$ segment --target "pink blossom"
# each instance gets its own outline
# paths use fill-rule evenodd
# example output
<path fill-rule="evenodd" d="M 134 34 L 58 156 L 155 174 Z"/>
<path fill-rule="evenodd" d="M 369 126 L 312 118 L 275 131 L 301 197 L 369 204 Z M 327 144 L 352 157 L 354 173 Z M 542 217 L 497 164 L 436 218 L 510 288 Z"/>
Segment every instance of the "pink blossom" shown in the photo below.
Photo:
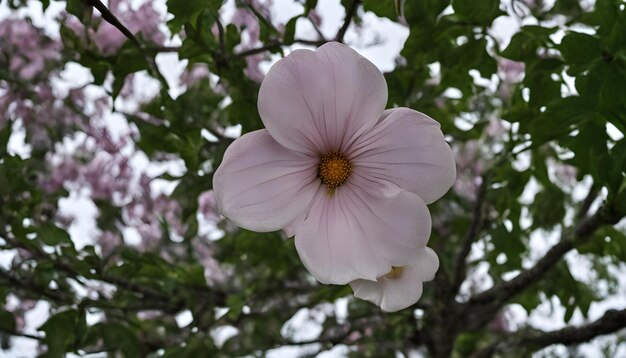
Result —
<path fill-rule="evenodd" d="M 312 9 L 308 14 L 307 16 L 310 20 L 315 26 L 320 27 L 322 23 L 322 19 L 318 12 L 314 9 Z"/>
<path fill-rule="evenodd" d="M 437 256 L 432 249 L 426 247 L 419 251 L 419 257 L 415 265 L 410 265 L 400 268 L 394 268 L 391 272 L 384 276 L 380 277 L 375 281 L 360 279 L 350 283 L 356 297 L 369 301 L 379 306 L 384 310 L 390 312 L 394 312 L 410 306 L 416 303 L 422 295 L 423 289 L 422 283 L 433 279 L 439 266 L 439 261 Z"/>
<path fill-rule="evenodd" d="M 207 282 L 214 284 L 221 283 L 226 279 L 226 275 L 219 264 L 219 263 L 213 256 L 213 251 L 211 247 L 206 242 L 195 240 L 193 243 L 194 252 L 197 258 L 200 263 L 205 269 L 205 278 Z"/>
<path fill-rule="evenodd" d="M 142 190 L 141 195 L 134 198 L 132 202 L 125 207 L 124 213 L 126 224 L 137 229 L 142 239 L 140 246 L 143 249 L 154 249 L 159 245 L 164 235 L 163 229 L 165 222 L 172 233 L 180 236 L 184 235 L 186 229 L 181 220 L 182 214 L 182 209 L 178 202 L 164 195 L 155 195 L 150 188 L 150 178 L 144 174 L 142 174 L 139 185 Z"/>
<path fill-rule="evenodd" d="M 3 121 L 7 119 L 20 120 L 26 129 L 26 139 L 28 143 L 32 144 L 34 149 L 43 149 L 47 150 L 49 145 L 52 144 L 49 128 L 54 127 L 54 133 L 59 136 L 65 133 L 69 133 L 77 128 L 81 128 L 84 124 L 83 118 L 74 111 L 64 104 L 63 99 L 57 97 L 49 83 L 36 83 L 27 91 L 22 88 L 16 89 L 9 87 L 3 97 L 8 102 L 1 104 L 6 106 L 2 117 Z"/>
<path fill-rule="evenodd" d="M 66 181 L 69 182 L 77 180 L 81 173 L 79 164 L 72 158 L 63 160 L 52 168 L 51 174 L 47 177 L 41 180 L 40 185 L 44 191 L 51 193 L 61 189 Z"/>
<path fill-rule="evenodd" d="M 109 256 L 118 247 L 124 242 L 119 235 L 110 231 L 105 231 L 97 238 L 97 243 L 100 247 L 102 251 L 102 256 Z"/>
<path fill-rule="evenodd" d="M 243 45 L 243 49 L 250 49 L 260 43 L 260 25 L 256 15 L 246 7 L 241 7 L 236 9 L 231 22 L 238 27 L 242 33 Z M 247 66 L 244 73 L 253 81 L 260 82 L 264 79 L 264 72 L 259 68 L 260 63 L 268 59 L 267 54 L 263 53 L 259 53 L 251 56 L 246 56 L 246 62 Z M 270 1 L 261 2 L 257 0 L 252 0 L 249 5 L 264 16 L 267 19 L 271 21 L 270 7 L 272 2 Z"/>
<path fill-rule="evenodd" d="M 8 19 L 0 22 L 0 65 L 24 80 L 31 80 L 37 76 L 42 76 L 47 65 L 52 62 L 57 62 L 61 57 L 60 53 L 61 45 L 60 43 L 49 38 L 38 28 L 32 25 L 32 23 L 23 19 Z"/>
<path fill-rule="evenodd" d="M 182 83 L 189 87 L 193 85 L 200 80 L 205 79 L 209 77 L 210 72 L 207 65 L 198 63 L 199 64 L 194 64 L 185 70 L 181 75 L 180 79 Z"/>
<path fill-rule="evenodd" d="M 505 309 L 498 313 L 495 317 L 488 325 L 488 329 L 493 332 L 500 333 L 504 333 L 511 332 L 511 327 L 508 316 L 509 311 Z"/>
<path fill-rule="evenodd" d="M 165 36 L 159 28 L 161 21 L 161 15 L 154 9 L 152 1 L 146 1 L 136 10 L 131 9 L 127 1 L 116 1 L 109 4 L 111 10 L 126 27 L 136 36 L 156 45 L 162 45 L 165 40 Z M 87 36 L 94 42 L 98 50 L 103 54 L 108 56 L 116 53 L 119 49 L 127 40 L 126 36 L 112 25 L 102 19 L 95 29 L 86 29 L 74 18 L 70 18 L 65 21 L 65 25 L 72 30 L 77 36 L 85 41 Z"/>
<path fill-rule="evenodd" d="M 111 199 L 116 194 L 122 197 L 126 195 L 128 191 L 128 184 L 132 177 L 132 169 L 128 162 L 128 158 L 121 156 L 97 156 L 83 168 L 83 176 L 86 183 L 90 186 L 92 198 L 99 199 Z"/>
<path fill-rule="evenodd" d="M 98 49 L 102 54 L 106 55 L 110 55 L 115 53 L 123 44 L 126 40 L 126 37 L 116 28 L 107 22 L 103 20 L 93 35 L 93 39 Z"/>
<path fill-rule="evenodd" d="M 396 267 L 419 265 L 431 231 L 431 218 L 426 204 L 434 202 L 448 191 L 455 179 L 454 159 L 437 122 L 423 114 L 407 108 L 384 109 L 387 102 L 387 88 L 383 75 L 373 64 L 348 47 L 338 43 L 329 43 L 314 51 L 296 50 L 273 66 L 261 85 L 258 102 L 258 109 L 266 129 L 248 133 L 236 140 L 226 151 L 223 162 L 214 175 L 214 191 L 222 214 L 244 228 L 256 231 L 272 231 L 282 229 L 290 236 L 295 235 L 296 248 L 305 266 L 317 280 L 324 283 L 344 284 L 361 279 L 375 282 Z M 417 293 L 398 290 L 397 295 Z"/>
<path fill-rule="evenodd" d="M 252 80 L 258 82 L 262 82 L 265 76 L 259 65 L 262 62 L 266 60 L 266 54 L 257 54 L 255 55 L 247 56 L 246 59 L 247 66 L 245 70 L 245 74 Z"/>
<path fill-rule="evenodd" d="M 220 217 L 218 212 L 217 201 L 216 202 L 214 191 L 211 190 L 201 193 L 199 197 L 198 196 L 199 211 L 204 218 L 209 221 L 214 222 L 219 221 Z"/>
<path fill-rule="evenodd" d="M 126 144 L 128 140 L 124 137 L 120 137 L 119 141 L 114 140 L 108 128 L 103 126 L 98 126 L 92 125 L 87 130 L 88 134 L 95 139 L 99 147 L 108 153 L 114 155 L 118 153 Z"/>
<path fill-rule="evenodd" d="M 553 160 L 549 160 L 549 167 L 553 168 L 556 179 L 561 183 L 567 186 L 571 187 L 576 183 L 577 169 L 576 167 L 559 161 Z"/>
<path fill-rule="evenodd" d="M 478 187 L 480 186 L 480 175 L 482 172 L 484 164 L 480 157 L 480 142 L 476 140 L 472 140 L 464 143 L 456 149 L 457 180 L 455 182 L 453 186 L 454 191 L 460 196 L 470 200 L 474 200 L 476 196 Z"/>
<path fill-rule="evenodd" d="M 514 85 L 522 80 L 524 76 L 525 64 L 522 62 L 515 61 L 504 58 L 498 58 L 498 65 L 501 76 L 501 81 L 498 89 L 498 93 L 501 98 L 508 100 L 511 96 L 511 92 Z"/>
<path fill-rule="evenodd" d="M 6 307 L 7 310 L 13 313 L 15 320 L 15 329 L 19 332 L 24 330 L 26 324 L 25 317 L 26 313 L 35 308 L 37 304 L 37 301 L 30 299 L 22 299 L 16 304 L 18 305 Z"/>
<path fill-rule="evenodd" d="M 257 19 L 256 15 L 249 10 L 245 7 L 241 7 L 236 9 L 232 19 L 232 23 L 237 26 L 241 30 L 245 30 L 249 37 L 249 42 L 254 42 L 258 41 L 260 34 L 260 26 Z"/>

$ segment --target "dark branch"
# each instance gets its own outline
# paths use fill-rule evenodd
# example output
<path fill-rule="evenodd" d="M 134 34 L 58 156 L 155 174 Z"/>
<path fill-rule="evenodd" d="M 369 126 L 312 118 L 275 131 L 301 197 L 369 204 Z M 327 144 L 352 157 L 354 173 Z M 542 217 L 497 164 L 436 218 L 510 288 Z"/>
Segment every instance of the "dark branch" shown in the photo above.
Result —
<path fill-rule="evenodd" d="M 149 49 L 145 48 L 128 28 L 120 22 L 114 14 L 99 0 L 86 0 L 87 3 L 98 10 L 101 14 L 103 19 L 116 28 L 127 38 L 133 43 L 144 56 L 149 67 L 152 71 L 152 75 L 156 77 L 160 81 L 162 85 L 167 86 L 167 82 L 159 70 L 154 57 L 149 54 Z M 173 48 L 162 48 L 169 50 L 161 52 L 172 52 Z"/>
<path fill-rule="evenodd" d="M 234 54 L 231 58 L 243 58 L 267 51 L 275 50 L 285 46 L 289 46 L 289 44 L 286 44 L 280 41 L 274 41 L 262 46 L 242 51 Z M 300 39 L 296 39 L 292 42 L 295 43 L 313 46 L 320 46 L 328 42 L 328 40 L 314 40 Z M 176 52 L 180 50 L 181 46 L 173 46 L 169 47 L 165 47 L 147 48 L 150 50 L 158 52 Z"/>
<path fill-rule="evenodd" d="M 511 280 L 503 282 L 480 294 L 471 298 L 468 304 L 470 305 L 483 304 L 495 301 L 500 305 L 521 292 L 530 285 L 538 281 L 554 266 L 563 258 L 565 254 L 575 247 L 575 245 L 583 242 L 590 238 L 595 231 L 600 227 L 606 224 L 615 224 L 623 217 L 609 208 L 605 207 L 599 210 L 592 216 L 588 217 L 580 222 L 573 230 L 564 230 L 559 243 L 555 245 L 531 268 L 523 271 Z"/>
<path fill-rule="evenodd" d="M 588 193 L 587 195 L 581 204 L 581 205 L 576 215 L 577 218 L 580 219 L 584 218 L 587 214 L 592 204 L 595 200 L 597 197 L 599 193 L 599 188 L 594 182 L 590 188 Z"/>
<path fill-rule="evenodd" d="M 310 16 L 307 18 L 317 34 L 320 41 L 322 41 L 326 42 L 325 36 L 323 34 L 320 29 L 311 18 Z"/>
<path fill-rule="evenodd" d="M 224 28 L 222 23 L 220 19 L 218 19 L 220 18 L 216 19 L 216 22 L 218 30 L 218 35 L 220 50 L 223 55 L 225 53 L 225 49 Z"/>
<path fill-rule="evenodd" d="M 525 347 L 536 350 L 555 344 L 572 345 L 587 342 L 598 336 L 609 334 L 626 327 L 626 309 L 620 310 L 608 310 L 600 319 L 588 324 L 576 327 L 569 327 L 549 332 L 539 331 L 524 332 L 514 333 L 508 337 L 497 342 L 473 354 L 473 357 L 490 357 L 496 353 L 510 351 L 514 350 L 518 347 Z"/>
<path fill-rule="evenodd" d="M 179 46 L 160 46 L 158 47 L 146 47 L 145 49 L 150 52 L 155 53 L 166 53 L 177 52 L 182 48 Z"/>
<path fill-rule="evenodd" d="M 22 337 L 40 341 L 44 341 L 44 337 L 39 336 L 22 332 L 20 332 L 13 330 L 9 330 L 5 328 L 0 326 L 0 334 L 3 334 L 18 337 Z"/>
<path fill-rule="evenodd" d="M 279 48 L 288 45 L 280 41 L 276 41 L 260 47 L 247 50 L 238 53 L 233 55 L 234 58 L 242 58 L 260 53 L 267 51 L 275 50 Z M 293 43 L 297 43 L 314 46 L 321 46 L 328 41 L 322 40 L 315 40 L 295 39 Z"/>
<path fill-rule="evenodd" d="M 134 43 L 138 48 L 142 49 L 142 45 L 140 43 L 131 31 L 121 23 L 118 19 L 101 1 L 97 0 L 88 0 L 88 3 L 95 8 L 101 13 L 103 19 L 115 27 Z"/>
<path fill-rule="evenodd" d="M 346 14 L 343 25 L 339 30 L 335 38 L 335 40 L 339 42 L 343 42 L 344 37 L 348 29 L 353 17 L 355 16 L 357 10 L 361 0 L 353 0 L 350 5 L 346 9 Z"/>

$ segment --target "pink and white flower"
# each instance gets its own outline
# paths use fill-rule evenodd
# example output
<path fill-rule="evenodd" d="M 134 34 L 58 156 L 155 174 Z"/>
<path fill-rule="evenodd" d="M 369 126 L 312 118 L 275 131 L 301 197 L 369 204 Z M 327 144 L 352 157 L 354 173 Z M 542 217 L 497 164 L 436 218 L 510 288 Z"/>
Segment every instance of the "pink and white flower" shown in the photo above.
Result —
<path fill-rule="evenodd" d="M 429 281 L 433 279 L 439 266 L 439 261 L 437 256 L 432 249 L 426 247 L 418 252 L 419 258 L 416 264 L 398 268 L 394 268 L 386 275 L 381 277 L 374 281 L 359 279 L 350 283 L 356 297 L 369 301 L 379 306 L 384 310 L 390 312 L 394 312 L 410 306 L 417 302 L 421 296 L 423 291 L 423 282 Z"/>
<path fill-rule="evenodd" d="M 295 235 L 296 248 L 305 266 L 318 281 L 331 284 L 346 284 L 356 280 L 368 280 L 375 283 L 394 269 L 408 266 L 406 273 L 420 270 L 413 276 L 422 278 L 414 284 L 419 286 L 426 277 L 421 262 L 431 230 L 431 219 L 427 206 L 445 194 L 455 180 L 455 167 L 453 155 L 442 134 L 439 123 L 423 114 L 407 108 L 384 109 L 387 102 L 387 87 L 383 75 L 374 65 L 347 46 L 329 42 L 315 51 L 297 50 L 275 64 L 270 70 L 260 88 L 258 103 L 259 112 L 266 128 L 243 135 L 230 146 L 214 176 L 214 190 L 221 213 L 240 226 L 255 231 L 272 231 L 282 229 L 289 235 Z"/>

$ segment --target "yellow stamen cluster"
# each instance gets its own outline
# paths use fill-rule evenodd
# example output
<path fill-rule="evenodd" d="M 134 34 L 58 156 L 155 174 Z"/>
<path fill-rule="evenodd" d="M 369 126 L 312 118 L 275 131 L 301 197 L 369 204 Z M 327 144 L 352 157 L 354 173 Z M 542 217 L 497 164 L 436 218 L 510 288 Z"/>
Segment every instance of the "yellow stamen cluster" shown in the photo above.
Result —
<path fill-rule="evenodd" d="M 395 279 L 400 278 L 401 275 L 404 270 L 404 267 L 392 267 L 391 271 L 384 276 L 385 277 L 389 279 Z"/>
<path fill-rule="evenodd" d="M 335 189 L 345 183 L 350 175 L 352 169 L 348 158 L 342 153 L 338 151 L 330 151 L 320 156 L 320 161 L 318 165 L 318 175 L 322 182 L 327 186 L 329 195 L 333 194 Z"/>

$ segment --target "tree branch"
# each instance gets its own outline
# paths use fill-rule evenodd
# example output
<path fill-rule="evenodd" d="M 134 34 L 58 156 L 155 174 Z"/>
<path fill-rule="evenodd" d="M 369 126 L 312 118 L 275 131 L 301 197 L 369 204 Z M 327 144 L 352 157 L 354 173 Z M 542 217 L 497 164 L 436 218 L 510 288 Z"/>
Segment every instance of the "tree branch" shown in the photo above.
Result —
<path fill-rule="evenodd" d="M 571 250 L 578 244 L 582 243 L 589 239 L 598 228 L 606 224 L 616 224 L 623 216 L 610 207 L 602 207 L 593 215 L 581 221 L 575 228 L 563 231 L 560 242 L 552 247 L 534 266 L 521 272 L 511 280 L 502 282 L 487 290 L 471 298 L 464 306 L 464 311 L 467 315 L 466 320 L 473 327 L 469 329 L 477 329 L 487 322 L 506 302 L 542 278 Z"/>
<path fill-rule="evenodd" d="M 592 204 L 598 196 L 600 187 L 594 183 L 593 183 L 589 190 L 588 194 L 582 202 L 580 207 L 576 215 L 576 219 L 583 219 L 587 214 Z"/>
<path fill-rule="evenodd" d="M 237 58 L 242 58 L 264 52 L 276 49 L 287 45 L 280 41 L 275 41 L 260 47 L 242 51 L 233 55 L 232 57 Z M 298 43 L 308 45 L 316 46 L 320 46 L 327 42 L 326 40 L 313 40 L 299 39 L 295 39 L 293 43 Z"/>
<path fill-rule="evenodd" d="M 9 330 L 3 327 L 0 327 L 0 334 L 3 334 L 18 337 L 22 337 L 31 339 L 39 341 L 43 341 L 44 337 L 40 336 L 17 331 L 15 330 Z"/>
<path fill-rule="evenodd" d="M 568 327 L 558 330 L 546 332 L 540 330 L 536 331 L 515 333 L 493 344 L 474 353 L 471 357 L 490 357 L 496 353 L 500 353 L 514 350 L 517 347 L 527 347 L 535 351 L 554 344 L 558 344 L 571 345 L 586 342 L 598 336 L 612 333 L 626 327 L 626 309 L 620 310 L 608 310 L 600 319 L 588 324 L 576 327 Z"/>
<path fill-rule="evenodd" d="M 346 14 L 343 25 L 339 30 L 335 38 L 335 40 L 339 42 L 343 42 L 344 37 L 355 14 L 357 10 L 361 0 L 353 0 L 349 7 L 346 10 Z"/>
<path fill-rule="evenodd" d="M 121 23 L 115 15 L 99 0 L 85 0 L 87 4 L 95 8 L 100 12 L 103 19 L 116 28 L 138 48 L 145 58 L 153 75 L 160 81 L 162 85 L 167 86 L 167 82 L 159 70 L 154 57 L 148 54 L 149 49 L 144 47 L 127 27 Z M 163 48 L 164 52 L 172 52 L 173 48 L 169 47 L 167 48 Z"/>
<path fill-rule="evenodd" d="M 609 207 L 603 207 L 593 215 L 583 220 L 572 230 L 564 231 L 559 242 L 550 249 L 533 267 L 523 271 L 511 280 L 503 282 L 471 298 L 468 303 L 470 305 L 482 304 L 495 301 L 503 303 L 521 292 L 527 287 L 541 279 L 551 268 L 563 258 L 565 254 L 575 247 L 575 245 L 585 241 L 600 227 L 606 224 L 615 224 L 623 217 Z"/>
<path fill-rule="evenodd" d="M 130 30 L 122 24 L 114 14 L 99 0 L 88 0 L 88 3 L 93 7 L 97 9 L 101 14 L 103 19 L 116 28 L 126 37 L 134 43 L 138 48 L 143 49 L 141 44 Z"/>

